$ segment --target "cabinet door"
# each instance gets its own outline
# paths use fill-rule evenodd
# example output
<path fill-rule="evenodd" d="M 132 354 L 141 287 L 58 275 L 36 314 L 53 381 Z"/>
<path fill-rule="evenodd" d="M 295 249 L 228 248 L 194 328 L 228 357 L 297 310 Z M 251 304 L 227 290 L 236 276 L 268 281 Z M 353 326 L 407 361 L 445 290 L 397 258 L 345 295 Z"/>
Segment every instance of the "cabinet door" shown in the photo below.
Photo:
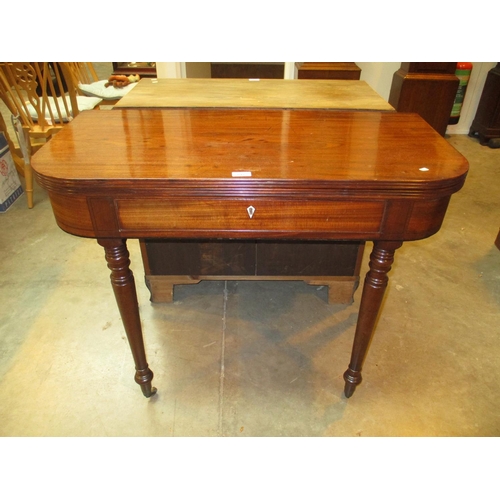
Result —
<path fill-rule="evenodd" d="M 180 241 L 172 240 L 147 240 L 143 242 L 145 251 L 143 257 L 146 274 L 158 276 L 175 276 L 184 275 L 197 277 L 202 276 L 316 276 L 320 277 L 351 276 L 358 276 L 364 244 L 360 242 L 301 242 L 279 241 L 225 241 L 203 240 Z"/>
<path fill-rule="evenodd" d="M 257 267 L 256 276 L 354 276 L 359 275 L 360 252 L 363 248 L 362 242 L 301 242 L 265 241 L 256 243 Z"/>
<path fill-rule="evenodd" d="M 191 276 L 244 275 L 254 276 L 255 272 L 255 242 L 241 241 L 230 241 L 194 240 L 190 241 L 160 240 L 145 240 L 146 257 L 143 252 L 143 258 L 147 274 L 156 275 L 187 275 Z"/>

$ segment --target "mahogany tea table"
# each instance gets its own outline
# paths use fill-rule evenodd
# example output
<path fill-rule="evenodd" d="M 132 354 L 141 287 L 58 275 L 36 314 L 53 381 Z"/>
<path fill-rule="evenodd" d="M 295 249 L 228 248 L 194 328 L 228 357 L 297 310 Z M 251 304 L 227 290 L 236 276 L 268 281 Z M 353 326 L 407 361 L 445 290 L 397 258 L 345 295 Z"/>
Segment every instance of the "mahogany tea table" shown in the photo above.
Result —
<path fill-rule="evenodd" d="M 147 398 L 157 391 L 152 385 L 153 373 L 147 363 L 135 287 L 126 242 L 127 238 L 162 238 L 181 239 L 204 238 L 309 241 L 374 241 L 363 289 L 350 362 L 344 376 L 346 397 L 350 397 L 361 380 L 361 370 L 379 311 L 396 249 L 405 241 L 427 238 L 439 230 L 452 195 L 462 187 L 468 170 L 467 160 L 416 114 L 379 112 L 271 109 L 147 109 L 99 110 L 83 112 L 34 155 L 33 165 L 38 181 L 48 192 L 57 224 L 72 235 L 95 238 L 104 248 L 113 288 L 135 363 L 135 379 Z"/>

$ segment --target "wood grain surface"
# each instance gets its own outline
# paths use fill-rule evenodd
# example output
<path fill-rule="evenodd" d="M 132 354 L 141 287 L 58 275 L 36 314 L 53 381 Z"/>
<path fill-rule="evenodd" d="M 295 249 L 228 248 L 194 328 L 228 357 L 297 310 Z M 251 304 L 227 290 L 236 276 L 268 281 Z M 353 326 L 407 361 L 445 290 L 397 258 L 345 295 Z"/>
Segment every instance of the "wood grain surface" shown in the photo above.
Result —
<path fill-rule="evenodd" d="M 139 108 L 156 107 L 184 107 L 255 108 L 313 108 L 361 110 L 377 110 L 394 111 L 394 108 L 379 95 L 364 81 L 332 80 L 286 80 L 210 79 L 188 78 L 186 79 L 143 79 L 125 96 L 121 99 L 115 107 Z"/>
<path fill-rule="evenodd" d="M 157 186 L 175 181 L 194 181 L 198 187 L 209 181 L 217 181 L 229 187 L 258 186 L 265 188 L 271 185 L 263 181 L 306 183 L 310 182 L 327 187 L 329 183 L 359 188 L 359 181 L 379 188 L 387 183 L 400 185 L 401 193 L 438 183 L 442 186 L 459 181 L 467 171 L 467 161 L 418 115 L 401 113 L 294 110 L 236 110 L 186 109 L 180 110 L 129 109 L 125 110 L 95 110 L 82 113 L 33 156 L 33 165 L 42 184 L 53 182 L 77 182 L 80 187 L 91 184 L 97 189 L 101 186 L 131 184 L 134 188 Z M 249 173 L 250 177 L 233 177 L 243 172 Z"/>

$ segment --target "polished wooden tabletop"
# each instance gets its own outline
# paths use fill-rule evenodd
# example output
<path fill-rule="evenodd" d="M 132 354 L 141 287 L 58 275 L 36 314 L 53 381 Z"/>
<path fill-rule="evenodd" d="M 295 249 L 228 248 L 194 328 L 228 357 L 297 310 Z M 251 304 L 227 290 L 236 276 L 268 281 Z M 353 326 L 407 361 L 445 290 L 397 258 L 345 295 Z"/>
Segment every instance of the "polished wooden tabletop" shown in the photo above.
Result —
<path fill-rule="evenodd" d="M 173 79 L 154 79 L 144 78 L 125 96 L 116 104 L 116 108 L 175 107 L 190 107 L 247 108 L 281 108 L 375 110 L 394 111 L 393 107 L 389 104 L 364 81 L 342 80 L 287 80 L 207 79 L 195 78 Z"/>
<path fill-rule="evenodd" d="M 467 161 L 422 119 L 417 114 L 401 113 L 300 110 L 136 109 L 95 110 L 82 113 L 58 134 L 33 157 L 33 165 L 43 182 L 77 183 L 80 188 L 90 181 L 97 188 L 115 183 L 131 183 L 134 187 L 159 185 L 167 185 L 171 180 L 194 182 L 199 186 L 212 181 L 234 185 L 250 184 L 263 186 L 262 181 L 290 182 L 296 185 L 303 183 L 309 187 L 315 182 L 322 186 L 333 183 L 343 187 L 364 185 L 379 189 L 388 182 L 404 192 L 425 191 L 426 187 L 452 184 L 467 172 Z"/>

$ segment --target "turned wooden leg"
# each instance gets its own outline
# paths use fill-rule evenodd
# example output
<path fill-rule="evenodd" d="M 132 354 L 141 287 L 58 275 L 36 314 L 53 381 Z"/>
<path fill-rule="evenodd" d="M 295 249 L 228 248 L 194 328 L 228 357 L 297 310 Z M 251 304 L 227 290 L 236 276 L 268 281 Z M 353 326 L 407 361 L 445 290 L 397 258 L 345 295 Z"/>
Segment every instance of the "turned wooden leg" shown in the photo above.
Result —
<path fill-rule="evenodd" d="M 388 281 L 387 274 L 391 268 L 394 258 L 395 250 L 401 246 L 402 242 L 394 242 L 380 241 L 374 243 L 374 247 L 370 257 L 369 270 L 365 279 L 351 357 L 348 369 L 344 374 L 345 386 L 344 393 L 347 398 L 351 397 L 356 387 L 362 380 L 361 373 L 362 367 L 374 330 L 375 325 Z"/>
<path fill-rule="evenodd" d="M 98 243 L 104 247 L 106 260 L 111 273 L 111 282 L 134 360 L 136 369 L 135 380 L 140 386 L 145 397 L 150 397 L 156 393 L 156 388 L 152 387 L 153 372 L 149 369 L 146 358 L 139 311 L 134 278 L 130 267 L 129 253 L 126 246 L 126 240 L 118 239 L 98 239 Z"/>

